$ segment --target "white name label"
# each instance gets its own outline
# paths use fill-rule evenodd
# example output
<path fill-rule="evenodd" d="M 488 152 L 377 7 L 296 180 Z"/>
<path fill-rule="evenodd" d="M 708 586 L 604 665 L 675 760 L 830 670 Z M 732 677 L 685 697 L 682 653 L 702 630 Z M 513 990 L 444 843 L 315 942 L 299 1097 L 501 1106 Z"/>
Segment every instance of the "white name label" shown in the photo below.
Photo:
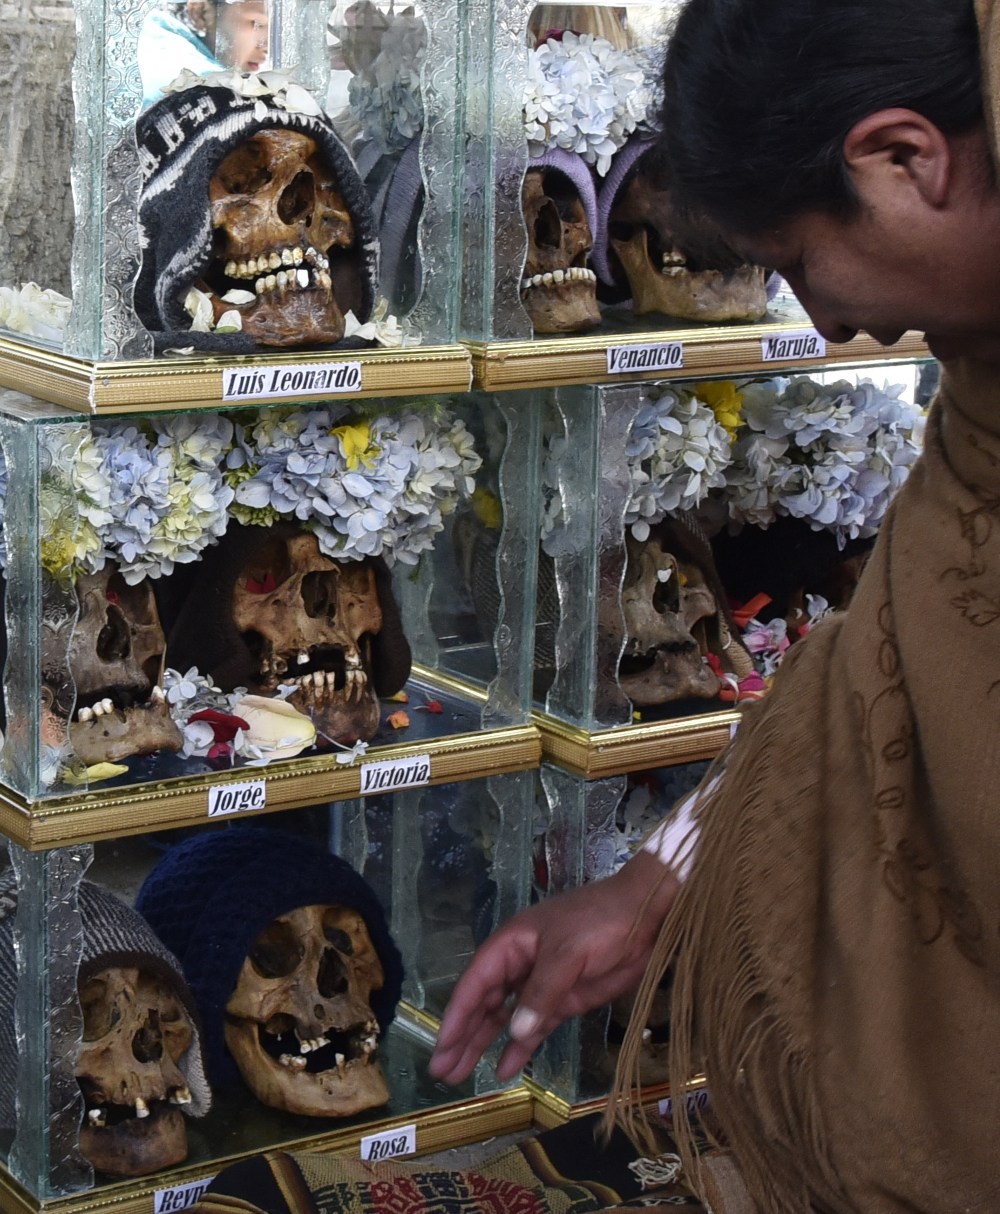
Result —
<path fill-rule="evenodd" d="M 431 767 L 429 754 L 365 764 L 360 767 L 361 795 L 365 795 L 424 785 L 430 783 Z"/>
<path fill-rule="evenodd" d="M 179 1211 L 193 1206 L 204 1194 L 214 1177 L 209 1177 L 204 1179 L 175 1187 L 156 1191 L 154 1197 L 153 1214 L 170 1214 L 174 1211 Z"/>
<path fill-rule="evenodd" d="M 223 371 L 223 400 L 239 400 L 263 397 L 291 398 L 312 395 L 327 395 L 356 392 L 362 388 L 362 365 L 360 361 L 291 365 L 241 367 Z"/>
<path fill-rule="evenodd" d="M 208 816 L 211 818 L 264 808 L 266 804 L 266 782 L 261 780 L 238 783 L 230 783 L 210 787 L 208 798 Z"/>
<path fill-rule="evenodd" d="M 606 348 L 607 368 L 609 374 L 621 374 L 635 372 L 674 370 L 682 368 L 684 364 L 683 342 L 670 342 L 654 345 L 636 345 Z"/>
<path fill-rule="evenodd" d="M 808 359 L 822 359 L 826 357 L 827 344 L 824 338 L 815 330 L 809 329 L 774 334 L 761 339 L 762 361 L 769 362 Z"/>
<path fill-rule="evenodd" d="M 365 1161 L 377 1162 L 416 1153 L 416 1124 L 411 1124 L 365 1137 L 360 1140 L 360 1158 Z"/>

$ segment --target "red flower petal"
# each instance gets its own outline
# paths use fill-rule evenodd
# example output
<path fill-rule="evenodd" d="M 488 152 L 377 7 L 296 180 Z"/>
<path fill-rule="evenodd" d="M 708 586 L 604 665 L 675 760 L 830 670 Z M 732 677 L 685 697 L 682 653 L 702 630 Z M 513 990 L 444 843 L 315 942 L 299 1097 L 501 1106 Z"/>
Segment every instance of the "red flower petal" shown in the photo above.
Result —
<path fill-rule="evenodd" d="M 214 709 L 203 709 L 189 717 L 187 721 L 206 721 L 211 725 L 216 743 L 230 743 L 238 730 L 249 730 L 249 725 L 245 720 L 235 715 L 224 713 Z"/>

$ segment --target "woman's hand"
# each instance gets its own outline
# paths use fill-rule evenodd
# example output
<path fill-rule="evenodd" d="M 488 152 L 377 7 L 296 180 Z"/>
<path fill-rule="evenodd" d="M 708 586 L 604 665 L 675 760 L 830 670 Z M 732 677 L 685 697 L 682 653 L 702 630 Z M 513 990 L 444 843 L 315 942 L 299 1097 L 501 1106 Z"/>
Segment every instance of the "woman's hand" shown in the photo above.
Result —
<path fill-rule="evenodd" d="M 501 1082 L 517 1075 L 547 1035 L 564 1020 L 603 1005 L 638 986 L 662 924 L 679 889 L 676 877 L 654 856 L 643 851 L 614 875 L 544 901 L 513 917 L 483 944 L 456 986 L 445 1013 L 430 1066 L 431 1075 L 450 1083 L 458 1083 L 470 1074 L 486 1049 L 509 1025 L 511 1040 L 503 1051 L 496 1071 Z"/>

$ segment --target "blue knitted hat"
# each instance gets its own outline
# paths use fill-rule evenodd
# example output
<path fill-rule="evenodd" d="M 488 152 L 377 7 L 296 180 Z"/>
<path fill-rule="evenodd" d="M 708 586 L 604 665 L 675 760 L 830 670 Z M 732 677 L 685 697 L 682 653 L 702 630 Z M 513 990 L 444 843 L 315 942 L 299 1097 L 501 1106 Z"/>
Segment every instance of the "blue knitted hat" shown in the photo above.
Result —
<path fill-rule="evenodd" d="M 294 834 L 251 825 L 235 825 L 188 839 L 169 850 L 148 875 L 137 897 L 136 908 L 179 961 L 202 1017 L 204 1058 L 211 1082 L 221 1088 L 238 1082 L 239 1075 L 224 1040 L 225 1008 L 237 982 L 244 961 L 259 933 L 275 918 L 303 905 L 339 905 L 353 908 L 362 916 L 385 973 L 384 986 L 371 994 L 371 1006 L 383 1032 L 392 1020 L 401 994 L 403 971 L 401 956 L 388 931 L 385 917 L 371 887 L 345 860 Z"/>

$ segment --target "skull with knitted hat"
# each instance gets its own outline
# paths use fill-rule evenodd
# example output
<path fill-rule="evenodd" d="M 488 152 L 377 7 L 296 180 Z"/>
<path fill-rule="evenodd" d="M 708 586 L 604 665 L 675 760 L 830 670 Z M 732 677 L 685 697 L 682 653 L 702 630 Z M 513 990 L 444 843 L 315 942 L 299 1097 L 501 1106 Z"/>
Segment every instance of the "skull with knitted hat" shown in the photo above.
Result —
<path fill-rule="evenodd" d="M 82 932 L 82 949 L 77 980 L 82 1019 L 81 1038 L 76 1048 L 74 1069 L 81 1093 L 80 1151 L 97 1171 L 112 1177 L 143 1176 L 183 1161 L 188 1155 L 186 1118 L 205 1116 L 211 1105 L 211 1094 L 204 1071 L 199 1023 L 194 1001 L 176 960 L 135 910 L 106 888 L 86 880 L 79 885 L 78 903 Z M 18 890 L 13 869 L 0 874 L 0 1126 L 13 1129 L 18 1117 L 15 1004 L 17 971 L 14 937 Z"/>

